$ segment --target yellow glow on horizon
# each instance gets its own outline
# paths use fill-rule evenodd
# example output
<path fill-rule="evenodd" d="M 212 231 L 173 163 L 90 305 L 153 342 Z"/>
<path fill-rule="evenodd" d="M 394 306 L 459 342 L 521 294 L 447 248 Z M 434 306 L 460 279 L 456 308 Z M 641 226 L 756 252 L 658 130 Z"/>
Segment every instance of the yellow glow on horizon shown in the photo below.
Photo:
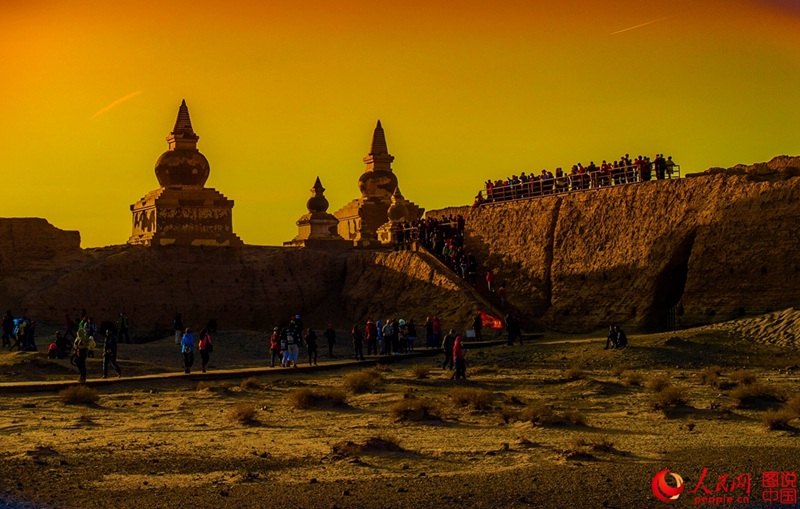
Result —
<path fill-rule="evenodd" d="M 152 166 L 163 151 L 181 99 L 186 98 L 200 147 L 212 166 L 208 184 L 234 200 L 234 229 L 247 244 L 278 244 L 293 237 L 315 176 L 320 176 L 333 211 L 359 195 L 356 184 L 376 119 L 381 118 L 404 196 L 428 209 L 469 203 L 485 179 L 632 154 L 670 153 L 688 171 L 767 160 L 775 155 L 800 153 L 800 14 L 777 1 L 713 0 L 701 3 L 679 0 L 585 2 L 567 0 L 556 5 L 512 0 L 491 4 L 475 0 L 386 4 L 360 1 L 192 2 L 138 2 L 134 5 L 82 0 L 15 2 L 0 5 L 0 52 L 5 72 L 0 84 L 0 164 L 5 182 L 0 216 L 43 216 L 60 228 L 81 230 L 84 247 L 124 243 L 131 231 L 129 205 L 157 186 Z"/>

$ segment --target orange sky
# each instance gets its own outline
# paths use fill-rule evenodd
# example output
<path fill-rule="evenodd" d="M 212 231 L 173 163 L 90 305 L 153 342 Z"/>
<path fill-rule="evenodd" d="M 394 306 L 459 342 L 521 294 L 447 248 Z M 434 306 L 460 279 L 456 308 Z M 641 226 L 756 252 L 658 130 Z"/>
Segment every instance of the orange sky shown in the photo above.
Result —
<path fill-rule="evenodd" d="M 131 230 L 129 205 L 157 186 L 152 166 L 164 149 L 181 100 L 186 98 L 201 150 L 212 164 L 209 183 L 234 201 L 234 230 L 249 244 L 278 244 L 293 237 L 315 176 L 320 175 L 333 211 L 359 194 L 356 184 L 376 119 L 382 119 L 403 195 L 428 209 L 469 203 L 485 179 L 632 154 L 669 153 L 688 171 L 768 160 L 778 154 L 800 154 L 800 9 L 796 0 L 749 1 L 739 0 L 628 0 L 547 2 L 454 0 L 390 2 L 286 0 L 268 2 L 216 1 L 131 2 L 7 0 L 0 5 L 0 169 L 4 181 L 0 217 L 43 216 L 60 228 L 81 230 L 84 247 L 124 243 Z"/>

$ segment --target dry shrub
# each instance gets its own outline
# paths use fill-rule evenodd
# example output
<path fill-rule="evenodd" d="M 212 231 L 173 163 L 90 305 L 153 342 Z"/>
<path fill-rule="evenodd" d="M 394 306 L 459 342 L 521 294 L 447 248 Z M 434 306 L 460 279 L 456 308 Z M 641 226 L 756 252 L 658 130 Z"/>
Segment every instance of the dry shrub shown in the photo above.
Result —
<path fill-rule="evenodd" d="M 564 411 L 561 417 L 562 423 L 569 423 L 574 425 L 585 426 L 587 425 L 587 420 L 584 414 L 576 409 Z"/>
<path fill-rule="evenodd" d="M 542 402 L 534 402 L 526 407 L 520 412 L 519 417 L 521 420 L 530 422 L 535 425 L 558 425 L 571 424 L 585 426 L 587 422 L 585 415 L 577 409 L 572 410 L 568 410 L 562 413 L 556 412 L 553 407 Z"/>
<path fill-rule="evenodd" d="M 411 367 L 411 372 L 415 378 L 420 379 L 426 379 L 430 372 L 430 368 L 427 366 L 421 364 L 417 364 Z"/>
<path fill-rule="evenodd" d="M 503 405 L 500 410 L 500 415 L 503 420 L 503 422 L 507 424 L 511 422 L 516 421 L 520 419 L 520 410 L 516 409 L 517 408 L 510 407 Z"/>
<path fill-rule="evenodd" d="M 652 404 L 654 409 L 657 410 L 667 411 L 686 404 L 687 402 L 682 388 L 667 385 L 654 395 Z"/>
<path fill-rule="evenodd" d="M 523 408 L 519 415 L 521 420 L 530 422 L 534 424 L 554 424 L 556 420 L 556 414 L 552 407 L 542 402 L 536 401 Z"/>
<path fill-rule="evenodd" d="M 718 366 L 711 366 L 707 367 L 700 372 L 698 376 L 700 383 L 704 385 L 708 385 L 712 387 L 718 387 L 719 383 L 719 378 L 721 374 L 721 368 Z"/>
<path fill-rule="evenodd" d="M 565 379 L 570 380 L 577 380 L 585 377 L 586 373 L 580 366 L 574 366 L 570 368 L 565 372 Z"/>
<path fill-rule="evenodd" d="M 800 417 L 800 394 L 796 394 L 788 399 L 784 405 L 784 409 L 792 413 L 795 417 Z"/>
<path fill-rule="evenodd" d="M 798 416 L 785 408 L 777 411 L 767 410 L 763 416 L 762 421 L 765 426 L 770 430 L 787 430 L 792 429 L 789 422 Z"/>
<path fill-rule="evenodd" d="M 773 388 L 758 382 L 754 383 L 739 385 L 730 392 L 730 397 L 737 401 L 737 408 L 744 408 L 754 406 L 767 402 L 778 402 L 783 400 L 780 394 Z"/>
<path fill-rule="evenodd" d="M 732 381 L 739 385 L 749 385 L 754 384 L 758 381 L 756 375 L 752 372 L 745 370 L 736 370 L 738 371 L 731 372 L 728 376 Z"/>
<path fill-rule="evenodd" d="M 624 384 L 630 386 L 641 386 L 643 379 L 642 375 L 637 372 L 629 370 L 622 372 L 621 374 Z"/>
<path fill-rule="evenodd" d="M 347 389 L 354 393 L 363 393 L 372 389 L 383 382 L 383 378 L 378 370 L 374 368 L 372 369 L 365 369 L 360 371 L 347 374 L 343 379 L 343 386 Z"/>
<path fill-rule="evenodd" d="M 611 374 L 614 376 L 619 377 L 623 375 L 626 371 L 625 367 L 621 365 L 615 365 L 615 366 L 611 368 Z"/>
<path fill-rule="evenodd" d="M 222 383 L 209 381 L 199 381 L 196 390 L 199 392 L 203 391 L 208 392 L 221 393 L 225 393 L 228 391 L 228 387 Z"/>
<path fill-rule="evenodd" d="M 390 409 L 390 416 L 397 421 L 411 421 L 415 422 L 431 420 L 443 420 L 443 416 L 439 404 L 428 398 L 406 398 L 393 405 Z"/>
<path fill-rule="evenodd" d="M 382 434 L 376 437 L 369 437 L 363 444 L 350 441 L 340 442 L 332 446 L 332 452 L 335 457 L 357 457 L 363 454 L 390 452 L 404 452 L 405 450 L 400 444 L 398 438 L 390 434 Z"/>
<path fill-rule="evenodd" d="M 243 391 L 254 389 L 252 390 L 262 389 L 262 384 L 259 380 L 254 377 L 251 377 L 244 380 L 240 383 L 240 389 Z"/>
<path fill-rule="evenodd" d="M 228 414 L 228 420 L 231 422 L 237 422 L 241 424 L 247 424 L 256 422 L 256 409 L 253 404 L 241 403 L 233 407 Z"/>
<path fill-rule="evenodd" d="M 377 365 L 372 368 L 372 369 L 378 373 L 388 373 L 393 371 L 393 369 L 390 365 L 386 364 L 377 364 Z"/>
<path fill-rule="evenodd" d="M 591 448 L 596 451 L 606 452 L 610 452 L 614 451 L 614 443 L 609 440 L 607 436 L 601 436 L 591 442 Z"/>
<path fill-rule="evenodd" d="M 62 403 L 69 405 L 94 405 L 99 401 L 100 397 L 97 391 L 89 387 L 82 385 L 74 385 L 63 390 L 59 393 L 59 397 Z"/>
<path fill-rule="evenodd" d="M 665 389 L 670 386 L 669 380 L 664 376 L 659 375 L 651 378 L 646 382 L 647 389 L 653 392 L 657 393 L 661 393 Z"/>
<path fill-rule="evenodd" d="M 612 452 L 614 449 L 614 444 L 606 436 L 602 436 L 592 441 L 582 437 L 575 437 L 571 439 L 569 446 L 568 451 L 573 452 L 588 452 L 588 450 L 603 452 Z"/>
<path fill-rule="evenodd" d="M 296 409 L 323 408 L 342 407 L 347 406 L 347 395 L 343 390 L 332 388 L 315 389 L 309 388 L 299 388 L 291 392 L 289 396 L 289 402 L 292 407 Z"/>
<path fill-rule="evenodd" d="M 491 408 L 493 400 L 493 394 L 487 390 L 478 388 L 462 387 L 454 387 L 449 392 L 449 396 L 457 406 L 469 407 L 475 410 L 486 410 Z"/>

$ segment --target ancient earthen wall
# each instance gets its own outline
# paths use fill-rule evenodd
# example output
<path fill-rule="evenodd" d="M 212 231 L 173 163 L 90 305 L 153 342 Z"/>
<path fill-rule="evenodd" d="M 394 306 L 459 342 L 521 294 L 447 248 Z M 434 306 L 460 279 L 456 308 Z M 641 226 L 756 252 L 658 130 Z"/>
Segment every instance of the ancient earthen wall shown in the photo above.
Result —
<path fill-rule="evenodd" d="M 739 167 L 694 178 L 638 184 L 581 193 L 487 206 L 469 210 L 466 228 L 466 246 L 482 263 L 498 272 L 498 280 L 507 280 L 509 299 L 528 314 L 540 317 L 548 327 L 564 330 L 590 330 L 615 321 L 646 328 L 665 328 L 674 312 L 680 325 L 692 325 L 722 320 L 745 313 L 750 315 L 800 304 L 800 239 L 796 225 L 800 223 L 800 178 L 792 178 L 792 168 L 800 167 L 800 158 L 776 158 L 772 176 L 763 170 L 747 171 Z"/>

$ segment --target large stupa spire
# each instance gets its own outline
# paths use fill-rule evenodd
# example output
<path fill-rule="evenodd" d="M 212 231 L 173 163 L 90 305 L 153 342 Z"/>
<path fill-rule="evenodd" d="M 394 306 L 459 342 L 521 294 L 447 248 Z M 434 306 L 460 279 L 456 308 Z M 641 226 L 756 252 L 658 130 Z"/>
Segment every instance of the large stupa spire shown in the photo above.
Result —
<path fill-rule="evenodd" d="M 196 146 L 199 136 L 193 130 L 189 113 L 185 100 L 182 100 L 173 130 L 167 138 L 168 145 L 170 150 L 196 150 Z"/>
<path fill-rule="evenodd" d="M 394 160 L 394 157 L 388 153 L 387 142 L 386 143 L 385 132 L 379 119 L 373 133 L 369 154 L 363 159 L 367 167 L 366 172 L 375 171 L 383 171 L 392 172 L 391 164 Z"/>

